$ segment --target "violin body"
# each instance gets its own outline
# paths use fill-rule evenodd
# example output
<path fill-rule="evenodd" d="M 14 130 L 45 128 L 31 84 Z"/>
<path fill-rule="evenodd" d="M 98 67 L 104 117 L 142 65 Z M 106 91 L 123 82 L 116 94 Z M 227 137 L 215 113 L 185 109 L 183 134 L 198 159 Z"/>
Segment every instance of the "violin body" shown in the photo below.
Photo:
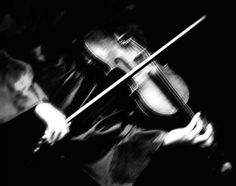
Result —
<path fill-rule="evenodd" d="M 150 116 L 160 115 L 171 115 L 175 113 L 178 109 L 166 92 L 165 87 L 166 86 L 162 86 L 163 81 L 162 79 L 164 74 L 165 81 L 167 80 L 174 89 L 180 98 L 185 102 L 186 104 L 189 98 L 189 91 L 187 86 L 183 79 L 172 70 L 166 65 L 162 66 L 155 61 L 153 62 L 135 74 L 129 82 L 129 86 L 131 90 L 134 95 L 139 95 L 134 97 L 137 104 L 140 109 L 146 114 Z M 146 48 L 139 44 L 135 39 L 131 38 L 124 40 L 123 41 L 122 36 L 115 34 L 112 36 L 107 36 L 102 33 L 96 32 L 95 34 L 85 39 L 85 47 L 89 54 L 91 56 L 96 59 L 95 61 L 106 67 L 107 71 L 108 72 L 115 68 L 119 68 L 126 73 L 131 70 L 139 64 L 150 55 Z"/>

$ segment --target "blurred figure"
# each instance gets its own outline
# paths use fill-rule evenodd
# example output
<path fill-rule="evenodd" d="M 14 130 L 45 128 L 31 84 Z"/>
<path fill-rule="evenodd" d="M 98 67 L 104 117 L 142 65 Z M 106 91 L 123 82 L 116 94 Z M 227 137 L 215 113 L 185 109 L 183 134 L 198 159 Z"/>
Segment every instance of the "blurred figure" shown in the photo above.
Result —
<path fill-rule="evenodd" d="M 54 105 L 44 102 L 49 99 L 38 84 L 33 81 L 33 70 L 30 65 L 22 61 L 14 59 L 8 55 L 6 51 L 0 51 L 0 103 L 0 120 L 1 152 L 1 168 L 3 171 L 3 177 L 2 181 L 5 185 L 5 179 L 10 182 L 8 184 L 17 180 L 20 171 L 24 172 L 24 168 L 29 161 L 32 152 L 37 139 L 40 139 L 39 135 L 43 134 L 43 130 L 45 130 L 43 137 L 48 143 L 53 143 L 56 141 L 61 139 L 68 131 L 67 121 L 65 121 L 65 117 Z M 43 121 L 46 125 L 37 122 L 36 118 Z M 34 118 L 25 114 L 28 112 L 36 117 Z M 23 144 L 17 144 L 19 139 Z M 51 115 L 47 115 L 49 111 Z M 21 117 L 21 115 L 26 115 L 26 116 Z M 37 134 L 37 129 L 39 130 Z"/>
<path fill-rule="evenodd" d="M 117 24 L 122 20 L 117 13 L 108 21 L 101 19 L 106 12 L 107 2 L 100 4 L 99 7 L 93 6 L 96 11 L 93 22 L 84 19 L 77 7 L 64 2 L 63 6 L 56 3 L 54 10 L 46 3 L 27 1 L 26 15 L 35 15 L 22 19 L 26 25 L 20 34 L 14 33 L 8 38 L 5 34 L 15 30 L 6 23 L 0 38 L 3 42 L 1 47 L 9 53 L 5 65 L 9 64 L 9 59 L 24 61 L 28 69 L 26 75 L 19 76 L 13 81 L 7 76 L 14 91 L 24 97 L 29 94 L 32 87 L 37 87 L 33 94 L 36 101 L 21 114 L 24 120 L 14 117 L 8 121 L 1 124 L 7 131 L 14 132 L 10 136 L 12 143 L 3 143 L 3 146 L 18 145 L 11 155 L 24 150 L 30 151 L 34 145 L 31 140 L 37 141 L 33 131 L 30 135 L 23 135 L 28 131 L 43 130 L 42 138 L 49 144 L 49 149 L 41 149 L 34 159 L 26 158 L 15 161 L 24 166 L 24 171 L 8 175 L 10 179 L 19 176 L 25 185 L 32 185 L 31 178 L 42 184 L 73 184 L 77 181 L 87 185 L 154 185 L 165 176 L 169 176 L 172 183 L 186 184 L 184 179 L 188 178 L 200 183 L 210 183 L 214 175 L 210 172 L 211 168 L 208 161 L 208 153 L 214 143 L 215 133 L 212 123 L 204 123 L 199 112 L 195 114 L 191 121 L 187 121 L 179 114 L 169 118 L 150 118 L 140 112 L 130 93 L 130 89 L 124 85 L 89 109 L 82 115 L 74 119 L 70 128 L 65 118 L 81 107 L 124 74 L 118 67 L 106 72 L 103 67 L 97 66 L 96 60 L 88 54 L 83 45 L 86 33 L 95 28 L 103 28 L 108 23 L 112 24 L 106 27 L 109 32 L 103 35 L 109 38 L 113 38 L 113 33 L 117 31 Z M 144 35 L 137 25 L 133 24 L 129 27 L 125 26 L 118 31 L 132 35 L 135 33 L 139 40 L 144 42 Z M 46 127 L 42 129 L 36 125 L 36 117 L 46 123 Z M 22 121 L 26 123 L 21 134 L 16 128 Z M 25 138 L 20 146 L 15 140 L 19 135 Z M 166 130 L 162 128 L 167 122 L 172 129 Z M 132 3 L 124 9 L 133 10 Z M 13 14 L 9 13 L 11 19 L 17 22 Z M 9 140 L 3 129 L 1 135 Z M 156 172 L 155 176 L 150 179 L 150 174 Z M 31 148 L 27 149 L 24 147 L 29 144 Z M 15 167 L 14 162 L 8 167 Z M 9 113 L 4 110 L 2 113 Z"/>

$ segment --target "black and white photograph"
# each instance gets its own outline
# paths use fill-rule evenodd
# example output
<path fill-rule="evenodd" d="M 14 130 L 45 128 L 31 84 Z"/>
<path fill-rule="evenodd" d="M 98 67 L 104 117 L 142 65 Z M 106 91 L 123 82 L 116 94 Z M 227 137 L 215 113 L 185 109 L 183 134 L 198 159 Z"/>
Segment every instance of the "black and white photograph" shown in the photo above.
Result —
<path fill-rule="evenodd" d="M 0 0 L 0 186 L 14 186 L 18 185 L 31 186 L 66 186 L 154 186 L 163 184 L 168 185 L 222 185 L 227 186 L 235 184 L 235 138 L 234 73 L 235 59 L 234 44 L 235 11 L 233 5 L 226 1 L 218 2 L 202 1 L 114 0 L 47 1 L 41 0 Z"/>

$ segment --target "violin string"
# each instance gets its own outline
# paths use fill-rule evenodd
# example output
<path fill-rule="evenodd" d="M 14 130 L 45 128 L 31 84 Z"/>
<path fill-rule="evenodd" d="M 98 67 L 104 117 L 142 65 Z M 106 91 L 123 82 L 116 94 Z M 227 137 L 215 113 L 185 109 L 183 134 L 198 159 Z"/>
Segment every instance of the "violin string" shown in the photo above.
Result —
<path fill-rule="evenodd" d="M 150 60 L 152 60 L 159 54 L 172 44 L 189 31 L 206 18 L 206 15 L 205 15 L 203 16 L 195 22 L 189 26 L 176 36 L 160 48 L 150 56 L 141 63 L 134 68 L 107 88 L 91 100 L 68 117 L 67 117 L 66 121 L 69 122 L 78 115 L 82 113 L 84 111 L 91 106 L 101 98 L 104 96 L 113 89 L 122 83 L 123 83 L 128 80 L 135 74 L 153 61 Z M 191 115 L 189 115 L 190 117 L 193 113 L 187 106 L 186 108 L 187 109 L 186 111 Z"/>
<path fill-rule="evenodd" d="M 158 63 L 155 63 L 155 61 L 153 61 L 154 65 L 154 68 L 157 68 L 158 71 L 161 76 L 159 78 L 165 86 L 174 97 L 176 101 L 178 101 L 179 104 L 185 111 L 190 118 L 190 119 L 194 116 L 194 112 L 192 110 L 189 106 L 189 105 L 184 102 L 184 101 L 180 96 L 176 90 L 171 84 L 163 70 L 159 67 Z M 142 48 L 142 51 L 137 56 L 146 54 L 147 55 L 146 58 L 150 56 L 151 55 L 147 50 L 147 49 L 141 46 L 134 40 L 132 41 L 141 48 Z"/>
<path fill-rule="evenodd" d="M 68 117 L 67 116 L 66 120 L 69 124 L 67 125 L 72 125 L 71 120 L 83 112 L 90 107 L 108 93 L 116 87 L 122 83 L 127 82 L 125 81 L 130 80 L 130 78 L 149 64 L 150 64 L 155 57 L 167 48 L 185 34 L 202 21 L 206 18 L 206 14 L 199 19 L 184 30 L 164 45 L 138 65 L 131 70 L 126 74 L 96 96 L 73 113 Z M 179 96 L 173 89 L 170 90 L 176 98 L 176 99 L 191 119 L 194 115 L 193 111 L 190 108 L 187 104 L 183 103 L 179 97 Z M 167 83 L 166 79 L 161 70 L 158 72 L 162 73 L 161 77 L 163 82 Z M 43 143 L 42 138 L 40 142 L 39 141 L 39 145 L 35 150 L 36 153 L 39 149 L 40 144 Z M 172 86 L 167 85 L 167 88 L 169 88 Z"/>
<path fill-rule="evenodd" d="M 163 71 L 159 66 L 160 65 L 155 64 L 155 66 L 154 66 L 157 70 L 159 75 L 158 77 L 165 86 L 169 91 L 171 94 L 179 104 L 182 108 L 187 114 L 191 119 L 194 115 L 194 112 L 193 111 L 189 106 L 188 104 L 184 102 L 184 101 L 180 96 L 174 87 L 173 87 Z"/>

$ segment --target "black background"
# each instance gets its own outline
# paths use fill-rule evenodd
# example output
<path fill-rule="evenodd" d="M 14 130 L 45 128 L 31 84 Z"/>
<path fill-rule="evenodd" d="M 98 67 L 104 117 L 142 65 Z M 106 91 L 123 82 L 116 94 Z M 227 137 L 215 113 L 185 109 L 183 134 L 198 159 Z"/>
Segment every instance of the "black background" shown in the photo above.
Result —
<path fill-rule="evenodd" d="M 234 17 L 233 5 L 225 1 L 220 2 L 194 1 L 183 2 L 179 1 L 155 1 L 147 0 L 143 1 L 139 0 L 127 1 L 112 0 L 96 1 L 89 0 L 83 1 L 32 1 L 28 0 L 22 1 L 13 0 L 9 1 L 1 1 L 1 16 L 10 11 L 21 23 L 32 19 L 34 14 L 40 11 L 42 15 L 50 17 L 59 10 L 65 9 L 68 15 L 66 24 L 60 28 L 60 32 L 66 37 L 81 36 L 93 27 L 100 25 L 107 26 L 105 25 L 113 26 L 130 23 L 138 24 L 143 31 L 147 39 L 147 45 L 150 51 L 154 52 L 182 31 L 201 17 L 205 15 L 206 19 L 199 24 L 160 54 L 155 58 L 162 64 L 166 64 L 184 79 L 188 86 L 190 91 L 190 98 L 189 103 L 192 107 L 194 111 L 201 111 L 207 116 L 208 120 L 213 122 L 216 128 L 220 143 L 234 163 L 235 159 L 233 154 L 234 148 L 234 109 L 234 73 L 234 32 L 233 30 L 235 22 Z M 39 38 L 44 39 L 43 33 Z"/>
<path fill-rule="evenodd" d="M 185 80 L 190 90 L 190 97 L 189 104 L 195 112 L 200 111 L 205 114 L 208 120 L 213 122 L 216 129 L 217 135 L 219 142 L 225 150 L 230 158 L 234 161 L 233 148 L 234 150 L 234 92 L 234 63 L 235 59 L 233 50 L 234 48 L 234 23 L 235 25 L 233 5 L 226 1 L 222 2 L 198 1 L 155 1 L 148 0 L 144 1 L 123 1 L 119 4 L 120 1 L 110 1 L 111 8 L 109 8 L 103 12 L 106 18 L 108 23 L 117 24 L 133 22 L 139 25 L 147 39 L 147 45 L 150 51 L 154 52 L 186 28 L 203 16 L 207 16 L 204 20 L 156 57 L 157 61 L 162 64 L 166 64 Z M 133 7 L 133 8 L 119 17 L 124 7 Z M 116 19 L 108 16 L 110 12 L 115 15 Z"/>

